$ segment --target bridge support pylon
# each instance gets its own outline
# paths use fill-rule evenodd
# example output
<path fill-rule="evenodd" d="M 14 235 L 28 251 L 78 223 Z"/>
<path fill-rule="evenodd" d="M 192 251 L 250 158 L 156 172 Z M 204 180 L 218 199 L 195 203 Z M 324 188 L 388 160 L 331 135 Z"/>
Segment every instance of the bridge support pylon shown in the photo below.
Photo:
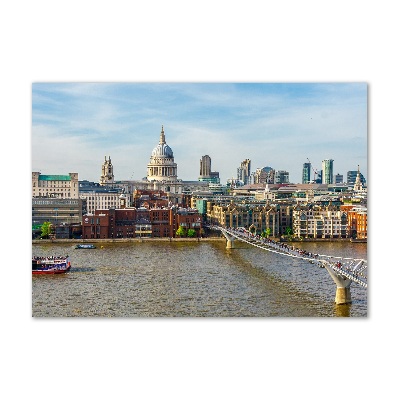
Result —
<path fill-rule="evenodd" d="M 335 271 L 327 264 L 325 264 L 325 267 L 328 272 L 336 284 L 337 288 L 336 289 L 335 303 L 338 305 L 343 304 L 348 304 L 352 302 L 351 297 L 350 288 L 351 280 L 339 274 Z"/>
<path fill-rule="evenodd" d="M 224 231 L 222 231 L 222 232 L 225 237 L 227 241 L 226 246 L 227 249 L 231 249 L 235 248 L 234 243 L 235 238 Z"/>
<path fill-rule="evenodd" d="M 350 287 L 337 287 L 336 291 L 335 302 L 337 304 L 348 304 L 352 302 L 351 299 Z"/>
<path fill-rule="evenodd" d="M 231 249 L 235 248 L 234 243 L 234 238 L 230 239 L 227 239 L 226 247 L 227 249 Z"/>

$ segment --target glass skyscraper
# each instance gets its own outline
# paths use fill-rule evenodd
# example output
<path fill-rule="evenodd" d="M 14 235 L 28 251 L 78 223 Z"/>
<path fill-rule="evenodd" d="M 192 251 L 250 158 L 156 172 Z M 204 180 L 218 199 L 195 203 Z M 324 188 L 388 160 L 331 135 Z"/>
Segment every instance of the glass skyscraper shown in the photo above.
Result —
<path fill-rule="evenodd" d="M 327 159 L 322 161 L 322 184 L 332 184 L 334 183 L 333 178 L 333 161 L 335 161 L 331 159 Z"/>
<path fill-rule="evenodd" d="M 303 184 L 307 184 L 310 183 L 311 179 L 311 163 L 304 163 L 303 165 L 302 178 L 302 182 Z"/>

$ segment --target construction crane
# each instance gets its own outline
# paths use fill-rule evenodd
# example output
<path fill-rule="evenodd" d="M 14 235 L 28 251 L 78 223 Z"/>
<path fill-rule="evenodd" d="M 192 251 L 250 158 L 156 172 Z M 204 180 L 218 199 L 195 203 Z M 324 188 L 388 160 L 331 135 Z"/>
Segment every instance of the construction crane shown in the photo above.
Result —
<path fill-rule="evenodd" d="M 318 176 L 318 171 L 313 167 L 311 162 L 309 158 L 307 158 L 308 162 L 309 162 L 312 169 L 314 173 L 314 178 L 313 180 L 315 184 L 316 179 Z"/>

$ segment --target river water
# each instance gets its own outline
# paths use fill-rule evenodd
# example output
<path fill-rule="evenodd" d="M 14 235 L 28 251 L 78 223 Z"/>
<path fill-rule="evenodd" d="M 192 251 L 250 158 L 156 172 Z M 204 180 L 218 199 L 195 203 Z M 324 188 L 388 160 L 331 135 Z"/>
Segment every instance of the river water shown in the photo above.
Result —
<path fill-rule="evenodd" d="M 354 283 L 351 284 L 352 303 L 348 305 L 335 305 L 336 286 L 326 270 L 304 261 L 275 254 L 235 241 L 236 249 L 225 249 L 225 241 L 182 242 L 150 241 L 143 242 L 107 243 L 97 244 L 97 249 L 75 249 L 73 244 L 40 243 L 32 245 L 32 256 L 70 255 L 72 268 L 69 273 L 57 275 L 32 275 L 32 317 L 336 317 L 367 317 L 367 290 Z M 322 243 L 303 243 L 295 245 L 314 253 L 367 259 L 367 244 L 344 242 L 326 242 Z"/>

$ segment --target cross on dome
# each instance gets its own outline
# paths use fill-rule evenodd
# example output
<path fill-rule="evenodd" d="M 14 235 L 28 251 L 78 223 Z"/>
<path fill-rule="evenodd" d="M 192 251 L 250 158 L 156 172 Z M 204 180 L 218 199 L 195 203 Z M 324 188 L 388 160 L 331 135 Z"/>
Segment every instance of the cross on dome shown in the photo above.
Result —
<path fill-rule="evenodd" d="M 160 144 L 166 144 L 164 131 L 163 126 L 162 124 L 162 127 L 160 137 Z"/>

